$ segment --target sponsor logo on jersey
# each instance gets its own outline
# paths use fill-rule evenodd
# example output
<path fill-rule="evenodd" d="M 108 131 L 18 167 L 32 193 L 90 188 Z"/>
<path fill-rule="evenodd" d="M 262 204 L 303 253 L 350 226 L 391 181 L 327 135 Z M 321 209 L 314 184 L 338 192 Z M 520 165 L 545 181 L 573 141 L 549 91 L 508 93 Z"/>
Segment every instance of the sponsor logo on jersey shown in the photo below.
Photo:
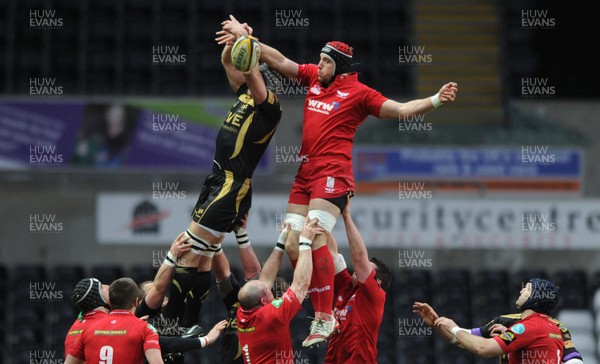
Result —
<path fill-rule="evenodd" d="M 316 95 L 320 95 L 321 94 L 321 90 L 320 86 L 315 84 L 316 85 L 314 85 L 310 88 L 310 92 L 316 94 Z"/>
<path fill-rule="evenodd" d="M 515 338 L 515 337 L 514 333 L 507 331 L 500 335 L 500 337 L 506 344 L 510 344 Z"/>
<path fill-rule="evenodd" d="M 280 306 L 281 306 L 283 302 L 283 298 L 279 298 L 277 299 L 276 299 L 271 302 L 273 306 L 277 307 L 275 308 L 280 308 Z"/>
<path fill-rule="evenodd" d="M 307 110 L 329 115 L 331 111 L 337 111 L 339 108 L 341 104 L 337 102 L 328 103 L 316 100 L 310 99 L 308 101 L 308 105 Z"/>
<path fill-rule="evenodd" d="M 325 192 L 328 193 L 334 193 L 335 191 L 335 178 L 333 177 L 327 177 L 326 185 L 325 188 Z"/>
<path fill-rule="evenodd" d="M 336 90 L 336 92 L 337 96 L 341 98 L 345 98 L 349 96 L 350 93 L 348 92 L 343 92 L 339 90 Z"/>
<path fill-rule="evenodd" d="M 525 331 L 525 326 L 522 324 L 517 324 L 510 328 L 516 334 L 523 334 Z"/>

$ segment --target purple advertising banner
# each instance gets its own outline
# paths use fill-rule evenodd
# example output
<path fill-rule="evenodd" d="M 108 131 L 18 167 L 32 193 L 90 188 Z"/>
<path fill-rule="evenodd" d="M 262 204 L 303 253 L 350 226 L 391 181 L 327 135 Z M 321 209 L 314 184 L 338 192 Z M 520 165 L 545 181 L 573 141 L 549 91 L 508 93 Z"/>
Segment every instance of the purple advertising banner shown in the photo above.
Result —
<path fill-rule="evenodd" d="M 217 129 L 194 123 L 186 122 L 175 115 L 155 113 L 144 110 L 141 110 L 138 115 L 135 131 L 126 164 L 135 167 L 160 167 L 168 169 L 187 168 L 211 169 L 215 150 L 215 141 L 218 133 Z"/>
<path fill-rule="evenodd" d="M 141 106 L 124 105 L 119 103 L 94 103 L 61 101 L 52 102 L 10 101 L 0 102 L 0 169 L 45 168 L 63 168 L 128 169 L 155 169 L 206 172 L 212 170 L 216 136 L 220 130 L 216 122 L 203 124 L 202 118 L 191 121 L 175 113 L 160 113 Z M 271 171 L 272 166 L 269 148 L 256 169 L 258 173 Z"/>
<path fill-rule="evenodd" d="M 72 157 L 76 134 L 80 124 L 85 106 L 83 103 L 38 103 L 34 104 L 28 103 L 11 102 L 0 104 L 0 167 L 25 168 L 52 168 L 68 166 Z"/>

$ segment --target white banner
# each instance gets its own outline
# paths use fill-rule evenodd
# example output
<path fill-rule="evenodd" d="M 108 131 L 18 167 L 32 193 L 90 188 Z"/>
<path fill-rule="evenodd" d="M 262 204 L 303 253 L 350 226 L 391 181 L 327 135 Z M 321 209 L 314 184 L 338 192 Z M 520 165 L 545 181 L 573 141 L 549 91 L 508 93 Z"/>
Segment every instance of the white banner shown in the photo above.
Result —
<path fill-rule="evenodd" d="M 352 201 L 352 215 L 368 247 L 389 248 L 464 248 L 485 249 L 489 248 L 514 249 L 600 249 L 600 200 L 581 199 L 560 201 L 491 199 L 462 200 L 440 199 L 402 200 L 386 197 L 359 196 Z M 97 211 L 97 241 L 103 244 L 158 244 L 169 245 L 178 234 L 187 228 L 198 193 L 194 192 L 183 196 L 154 196 L 150 194 L 131 194 L 103 193 L 98 196 Z M 248 230 L 252 243 L 257 246 L 273 246 L 278 236 L 277 228 L 283 220 L 287 201 L 287 195 L 254 195 Z M 341 247 L 348 245 L 341 218 L 333 231 Z M 234 236 L 230 233 L 224 244 L 235 244 Z"/>

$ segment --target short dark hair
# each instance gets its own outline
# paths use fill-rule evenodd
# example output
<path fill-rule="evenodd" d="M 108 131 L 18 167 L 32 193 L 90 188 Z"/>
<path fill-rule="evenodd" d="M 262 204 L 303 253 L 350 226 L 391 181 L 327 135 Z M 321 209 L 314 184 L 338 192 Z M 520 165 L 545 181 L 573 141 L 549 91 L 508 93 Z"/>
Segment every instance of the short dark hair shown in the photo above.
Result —
<path fill-rule="evenodd" d="M 131 278 L 119 278 L 111 283 L 109 287 L 109 302 L 112 309 L 123 309 L 128 310 L 134 307 L 136 303 L 136 299 L 140 299 L 143 295 L 143 293 Z"/>
<path fill-rule="evenodd" d="M 377 268 L 375 271 L 375 279 L 379 279 L 381 282 L 381 288 L 386 292 L 391 283 L 392 277 L 390 268 L 380 260 L 374 257 L 369 260 L 377 266 Z"/>

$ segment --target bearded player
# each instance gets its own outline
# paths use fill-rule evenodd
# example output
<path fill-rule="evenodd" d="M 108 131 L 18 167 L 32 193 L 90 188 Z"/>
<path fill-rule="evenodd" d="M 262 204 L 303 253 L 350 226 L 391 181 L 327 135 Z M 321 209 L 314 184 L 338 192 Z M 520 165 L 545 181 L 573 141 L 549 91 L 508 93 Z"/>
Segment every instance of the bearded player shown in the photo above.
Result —
<path fill-rule="evenodd" d="M 284 76 L 297 79 L 308 88 L 304 106 L 302 143 L 300 154 L 302 160 L 289 197 L 285 222 L 293 227 L 285 246 L 294 266 L 298 251 L 299 232 L 307 215 L 312 219 L 317 218 L 321 227 L 331 232 L 346 203 L 346 196 L 354 191 L 354 181 L 351 154 L 355 132 L 361 123 L 370 115 L 383 119 L 397 119 L 425 113 L 446 103 L 454 101 L 457 93 L 457 84 L 453 82 L 447 83 L 434 96 L 402 103 L 387 98 L 377 91 L 359 82 L 357 72 L 351 72 L 353 48 L 339 41 L 331 41 L 321 49 L 319 64 L 299 64 L 287 58 L 274 48 L 261 43 L 261 60 Z M 326 244 L 326 238 L 321 234 L 312 244 L 314 269 L 309 294 L 316 313 L 310 333 L 302 345 L 308 347 L 324 342 L 334 330 L 336 323 L 332 316 L 334 272 L 333 261 Z M 231 20 L 224 22 L 224 29 L 239 37 L 244 35 L 244 27 L 230 15 Z"/>

